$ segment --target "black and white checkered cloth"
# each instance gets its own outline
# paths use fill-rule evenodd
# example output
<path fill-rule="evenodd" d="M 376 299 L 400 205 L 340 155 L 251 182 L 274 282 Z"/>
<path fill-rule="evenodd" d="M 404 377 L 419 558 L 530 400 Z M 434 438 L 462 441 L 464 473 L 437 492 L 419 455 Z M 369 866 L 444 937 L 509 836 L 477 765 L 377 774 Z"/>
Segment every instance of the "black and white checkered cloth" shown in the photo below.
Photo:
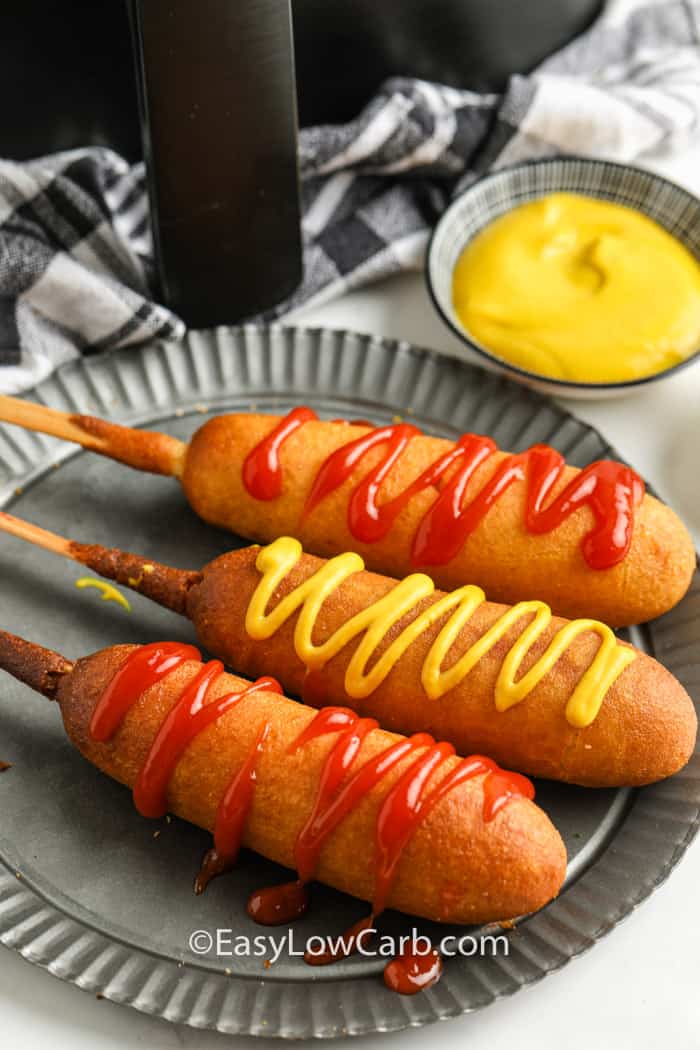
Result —
<path fill-rule="evenodd" d="M 392 79 L 353 123 L 302 130 L 300 143 L 305 275 L 300 289 L 273 313 L 288 318 L 302 305 L 319 302 L 386 274 L 421 266 L 429 229 L 454 193 L 486 171 L 527 158 L 572 153 L 625 161 L 686 145 L 700 134 L 700 0 L 612 0 L 592 28 L 528 76 L 513 76 L 504 95 L 482 95 L 416 80 Z M 180 336 L 184 326 L 171 312 L 149 300 L 151 247 L 143 166 L 131 167 L 111 150 L 89 148 L 21 164 L 0 161 L 0 392 L 19 392 L 48 374 L 56 365 L 78 354 Z"/>

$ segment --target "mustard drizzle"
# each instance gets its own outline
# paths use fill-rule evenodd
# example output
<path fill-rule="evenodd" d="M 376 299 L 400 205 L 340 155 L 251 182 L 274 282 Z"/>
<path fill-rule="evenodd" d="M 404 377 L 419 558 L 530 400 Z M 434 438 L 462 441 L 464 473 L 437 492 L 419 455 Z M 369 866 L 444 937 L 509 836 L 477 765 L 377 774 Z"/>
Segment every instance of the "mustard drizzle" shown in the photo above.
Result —
<path fill-rule="evenodd" d="M 105 581 L 89 577 L 81 577 L 74 582 L 77 589 L 94 588 L 100 592 L 102 601 L 113 601 L 123 607 L 127 612 L 131 613 L 131 606 L 127 598 L 113 585 Z"/>
<path fill-rule="evenodd" d="M 585 619 L 570 620 L 553 637 L 546 650 L 525 674 L 517 676 L 525 656 L 549 625 L 552 617 L 550 607 L 539 601 L 519 602 L 506 611 L 449 669 L 441 669 L 460 632 L 486 598 L 482 589 L 469 584 L 447 594 L 416 616 L 367 671 L 369 661 L 390 628 L 435 590 L 434 583 L 426 574 L 416 573 L 399 582 L 390 592 L 348 620 L 320 645 L 312 643 L 313 631 L 324 601 L 350 576 L 365 569 L 363 559 L 351 551 L 332 558 L 267 612 L 276 590 L 303 554 L 300 542 L 285 536 L 260 550 L 255 564 L 262 577 L 247 607 L 245 622 L 246 633 L 256 641 L 268 640 L 299 609 L 294 632 L 295 652 L 307 669 L 319 670 L 356 637 L 363 635 L 347 666 L 344 685 L 349 698 L 365 698 L 378 688 L 411 644 L 429 627 L 450 612 L 449 617 L 432 644 L 421 670 L 421 681 L 428 698 L 436 700 L 461 683 L 482 658 L 523 616 L 534 614 L 509 651 L 499 671 L 495 691 L 495 708 L 501 713 L 524 700 L 550 671 L 579 634 L 592 630 L 602 641 L 589 668 L 585 671 L 568 700 L 564 714 L 569 724 L 580 729 L 594 722 L 607 691 L 636 655 L 632 649 L 620 645 L 613 631 L 600 621 Z"/>

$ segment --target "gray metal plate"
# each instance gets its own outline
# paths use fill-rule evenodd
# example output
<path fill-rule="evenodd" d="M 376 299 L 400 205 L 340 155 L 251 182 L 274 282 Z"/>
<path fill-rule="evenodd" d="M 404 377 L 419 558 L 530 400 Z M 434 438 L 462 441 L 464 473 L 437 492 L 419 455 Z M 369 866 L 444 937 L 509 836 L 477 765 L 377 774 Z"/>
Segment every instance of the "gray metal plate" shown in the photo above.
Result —
<path fill-rule="evenodd" d="M 65 741 L 57 711 L 5 675 L 0 682 L 0 758 L 14 764 L 0 779 L 0 941 L 58 976 L 106 997 L 168 1019 L 227 1032 L 289 1037 L 334 1036 L 400 1029 L 472 1011 L 539 979 L 591 946 L 667 877 L 697 830 L 700 808 L 700 762 L 697 752 L 682 774 L 642 791 L 594 791 L 541 782 L 536 795 L 565 838 L 571 861 L 566 889 L 554 903 L 509 933 L 509 956 L 451 960 L 439 985 L 410 999 L 387 992 L 381 979 L 382 961 L 355 957 L 326 969 L 312 969 L 288 955 L 266 970 L 261 958 L 196 957 L 187 946 L 192 930 L 224 928 L 251 935 L 261 932 L 245 915 L 244 904 L 251 889 L 285 878 L 285 873 L 250 853 L 243 856 L 234 874 L 214 882 L 200 899 L 192 894 L 192 878 L 210 837 L 178 820 L 147 822 L 137 815 L 128 792 L 85 763 Z M 31 395 L 49 405 L 157 427 L 185 438 L 211 414 L 227 410 L 287 411 L 294 404 L 309 403 L 321 414 L 389 421 L 398 412 L 437 436 L 454 437 L 466 429 L 491 434 L 502 447 L 519 450 L 536 441 L 550 442 L 579 467 L 612 451 L 596 431 L 537 394 L 459 362 L 408 346 L 349 333 L 318 330 L 250 327 L 191 334 L 183 343 L 71 362 Z M 198 521 L 172 480 L 144 475 L 42 436 L 0 426 L 0 506 L 63 534 L 89 542 L 106 542 L 185 568 L 196 568 L 239 541 Z M 0 626 L 75 657 L 117 642 L 194 638 L 190 624 L 134 595 L 132 615 L 90 591 L 74 590 L 80 567 L 4 536 L 0 540 Z M 673 612 L 635 633 L 634 641 L 651 651 L 677 675 L 696 700 L 700 695 L 700 588 L 697 575 L 690 593 Z M 294 929 L 300 942 L 313 933 L 340 932 L 362 914 L 362 904 L 319 886 L 310 912 Z M 381 928 L 400 935 L 414 924 L 405 915 L 389 914 Z M 429 935 L 438 929 L 421 921 L 417 928 Z"/>

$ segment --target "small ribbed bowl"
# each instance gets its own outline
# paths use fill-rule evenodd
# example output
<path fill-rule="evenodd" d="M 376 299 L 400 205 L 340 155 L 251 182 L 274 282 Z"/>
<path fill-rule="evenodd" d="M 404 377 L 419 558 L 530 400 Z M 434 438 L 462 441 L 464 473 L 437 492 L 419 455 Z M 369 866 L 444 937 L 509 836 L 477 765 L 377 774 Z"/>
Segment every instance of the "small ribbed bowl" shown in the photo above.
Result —
<path fill-rule="evenodd" d="M 694 363 L 700 358 L 700 348 L 687 359 L 663 371 L 634 380 L 610 383 L 591 383 L 560 380 L 523 369 L 506 361 L 475 340 L 459 319 L 453 306 L 452 291 L 453 271 L 461 252 L 473 237 L 498 217 L 517 206 L 556 192 L 578 193 L 631 207 L 654 220 L 675 237 L 700 261 L 700 200 L 679 186 L 656 174 L 630 166 L 586 158 L 564 157 L 527 162 L 501 169 L 482 178 L 455 199 L 438 222 L 428 248 L 426 274 L 429 293 L 442 319 L 462 341 L 471 360 L 545 393 L 581 399 L 607 398 L 627 394 L 662 381 Z"/>

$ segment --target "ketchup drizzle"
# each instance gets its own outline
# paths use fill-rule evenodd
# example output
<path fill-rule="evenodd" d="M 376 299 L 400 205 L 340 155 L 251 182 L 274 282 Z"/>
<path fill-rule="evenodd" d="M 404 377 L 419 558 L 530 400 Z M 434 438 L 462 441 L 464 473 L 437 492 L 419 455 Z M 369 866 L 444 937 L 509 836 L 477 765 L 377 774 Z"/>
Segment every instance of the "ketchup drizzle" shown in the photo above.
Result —
<path fill-rule="evenodd" d="M 480 491 L 464 506 L 466 488 L 478 468 L 497 452 L 497 445 L 488 437 L 466 434 L 393 499 L 378 503 L 380 487 L 411 441 L 420 431 L 411 424 L 402 423 L 378 428 L 343 445 L 328 456 L 317 473 L 301 514 L 304 521 L 324 499 L 349 479 L 366 454 L 376 448 L 384 447 L 382 458 L 353 489 L 348 502 L 348 531 L 361 543 L 374 543 L 387 536 L 399 514 L 418 493 L 434 487 L 439 493 L 421 520 L 412 543 L 411 560 L 414 566 L 442 565 L 453 559 L 501 495 L 516 481 L 526 483 L 524 526 L 531 534 L 540 535 L 554 530 L 581 507 L 588 506 L 596 522 L 582 542 L 582 556 L 593 570 L 609 569 L 624 559 L 630 547 L 634 525 L 634 510 L 644 496 L 644 484 L 635 472 L 620 463 L 601 459 L 582 470 L 548 506 L 544 504 L 566 467 L 564 458 L 548 445 L 538 444 L 524 452 L 508 455 Z M 303 416 L 311 410 L 295 409 L 250 453 L 244 465 L 243 480 L 248 493 L 257 499 L 270 499 L 282 492 L 278 452 L 287 436 L 315 414 Z M 265 462 L 270 443 L 275 447 L 274 469 L 266 472 Z M 257 463 L 254 474 L 248 466 L 250 461 Z"/>
<path fill-rule="evenodd" d="M 118 728 L 129 709 L 143 692 L 188 660 L 201 661 L 201 654 L 194 646 L 165 642 L 145 645 L 133 652 L 111 681 L 95 708 L 90 723 L 90 734 L 95 741 L 104 742 L 110 739 Z"/>
<path fill-rule="evenodd" d="M 239 692 L 226 694 L 208 702 L 210 691 L 224 672 L 223 663 L 215 660 L 201 665 L 201 654 L 195 647 L 176 643 L 155 643 L 141 647 L 130 655 L 114 677 L 96 706 L 90 725 L 90 732 L 94 740 L 105 742 L 115 733 L 129 709 L 148 688 L 186 662 L 196 660 L 201 666 L 166 716 L 154 739 L 135 783 L 133 794 L 137 810 L 146 817 L 161 817 L 167 812 L 167 786 L 182 754 L 197 735 L 247 697 L 259 691 L 282 693 L 281 685 L 273 678 L 263 677 Z M 241 768 L 232 779 L 217 810 L 214 835 L 214 848 L 206 854 L 195 882 L 195 893 L 201 893 L 211 879 L 229 868 L 237 858 L 256 780 L 255 766 L 270 729 L 269 723 L 264 722 Z"/>
<path fill-rule="evenodd" d="M 257 779 L 256 765 L 270 730 L 270 722 L 264 722 L 253 745 L 238 773 L 234 775 L 227 788 L 217 810 L 214 833 L 214 847 L 206 853 L 195 881 L 195 894 L 201 894 L 212 879 L 230 869 L 237 859 Z M 258 690 L 281 692 L 278 683 L 271 679 L 261 679 L 235 697 L 240 700 Z M 278 687 L 273 690 L 270 685 Z"/>
<path fill-rule="evenodd" d="M 418 755 L 386 795 L 377 819 L 375 855 L 375 888 L 371 914 L 356 923 L 338 939 L 329 938 L 325 952 L 304 954 L 308 965 L 326 965 L 350 955 L 357 947 L 359 938 L 385 908 L 401 854 L 419 824 L 448 792 L 467 780 L 483 774 L 483 820 L 489 822 L 512 797 L 534 798 L 534 787 L 526 777 L 502 770 L 493 760 L 476 755 L 460 761 L 431 792 L 427 790 L 431 775 L 455 753 L 453 745 L 435 742 L 428 733 L 420 733 L 396 743 L 370 759 L 346 780 L 365 736 L 378 725 L 373 719 L 361 718 L 348 708 L 328 707 L 321 710 L 288 749 L 292 754 L 314 739 L 332 732 L 338 735 L 325 760 L 312 812 L 298 835 L 294 851 L 299 881 L 256 891 L 248 901 L 248 914 L 267 925 L 291 920 L 297 913 L 297 895 L 314 876 L 322 845 L 333 830 L 400 760 Z M 443 968 L 440 958 L 405 955 L 394 961 L 397 965 L 385 979 L 395 981 L 402 994 L 413 994 L 438 979 Z"/>
<path fill-rule="evenodd" d="M 306 407 L 297 407 L 290 412 L 273 431 L 248 454 L 243 465 L 243 482 L 248 492 L 255 492 L 257 499 L 269 501 L 279 497 L 282 487 L 282 474 L 279 456 L 283 444 L 305 423 L 318 418 L 314 411 Z"/>
<path fill-rule="evenodd" d="M 167 810 L 167 786 L 177 763 L 189 743 L 202 731 L 249 695 L 262 690 L 282 693 L 279 684 L 270 678 L 260 679 L 243 691 L 222 696 L 207 703 L 208 694 L 218 678 L 223 674 L 223 663 L 215 660 L 204 665 L 188 685 L 180 698 L 168 714 L 152 744 L 134 787 L 134 802 L 140 813 L 148 817 L 161 817 Z M 238 787 L 237 796 L 248 790 L 246 780 L 255 778 L 254 766 L 268 728 L 265 724 L 259 738 L 250 753 L 240 773 L 241 780 L 232 782 Z M 217 818 L 217 830 L 222 813 L 229 826 L 239 820 L 229 787 L 223 799 Z M 224 842 L 224 833 L 219 831 L 217 844 L 222 847 L 219 852 L 230 853 Z"/>
<path fill-rule="evenodd" d="M 483 820 L 490 821 L 512 797 L 534 798 L 534 786 L 524 777 L 501 769 L 492 760 L 475 755 L 461 761 L 430 791 L 428 782 L 443 763 L 454 755 L 454 748 L 423 733 L 399 740 L 352 770 L 365 739 L 377 726 L 375 719 L 361 718 L 348 708 L 326 707 L 318 712 L 287 750 L 291 755 L 322 736 L 335 733 L 336 738 L 324 762 L 312 810 L 297 837 L 294 851 L 298 880 L 258 890 L 248 899 L 248 914 L 263 925 L 286 923 L 303 914 L 308 905 L 307 883 L 314 878 L 321 850 L 329 835 L 400 761 L 410 757 L 413 761 L 390 789 L 382 803 L 376 824 L 375 889 L 371 914 L 357 923 L 329 951 L 306 958 L 316 966 L 349 954 L 385 907 L 400 857 L 413 832 L 440 799 L 462 782 L 483 774 Z M 93 739 L 107 742 L 144 691 L 187 661 L 198 660 L 200 667 L 163 720 L 138 776 L 134 790 L 135 806 L 146 816 L 161 816 L 167 808 L 167 785 L 183 752 L 199 733 L 256 691 L 282 692 L 276 680 L 263 677 L 242 691 L 208 699 L 224 668 L 218 660 L 203 664 L 196 648 L 176 643 L 157 643 L 134 650 L 116 673 L 95 708 L 90 728 Z M 237 857 L 253 799 L 257 763 L 271 729 L 268 721 L 261 724 L 253 745 L 225 791 L 216 814 L 213 849 L 206 854 L 194 890 L 200 894 L 210 879 L 230 867 Z M 407 995 L 437 980 L 442 966 L 440 958 L 404 955 L 391 962 L 385 972 L 386 983 Z"/>

